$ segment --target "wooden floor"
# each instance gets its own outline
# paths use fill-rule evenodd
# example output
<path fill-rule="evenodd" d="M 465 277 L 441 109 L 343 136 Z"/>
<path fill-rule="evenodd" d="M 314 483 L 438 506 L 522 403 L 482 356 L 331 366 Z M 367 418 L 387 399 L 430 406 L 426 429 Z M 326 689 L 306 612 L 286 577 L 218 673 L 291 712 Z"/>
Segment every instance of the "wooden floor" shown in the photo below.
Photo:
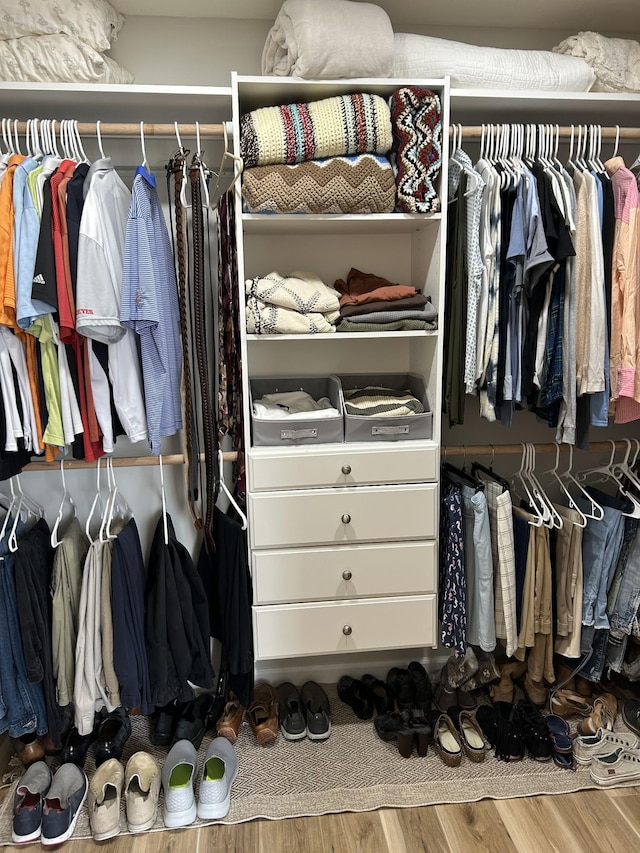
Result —
<path fill-rule="evenodd" d="M 258 821 L 230 826 L 219 826 L 122 837 L 97 845 L 90 841 L 68 842 L 63 848 L 71 853 L 100 850 L 104 853 L 207 853 L 372 853 L 489 853 L 618 853 L 637 850 L 640 844 L 640 788 L 625 788 L 609 791 L 586 791 L 572 794 L 406 809 L 344 814 L 276 821 Z M 29 845 L 20 849 L 35 851 L 40 845 Z M 1 847 L 0 851 L 16 851 L 15 847 Z"/>

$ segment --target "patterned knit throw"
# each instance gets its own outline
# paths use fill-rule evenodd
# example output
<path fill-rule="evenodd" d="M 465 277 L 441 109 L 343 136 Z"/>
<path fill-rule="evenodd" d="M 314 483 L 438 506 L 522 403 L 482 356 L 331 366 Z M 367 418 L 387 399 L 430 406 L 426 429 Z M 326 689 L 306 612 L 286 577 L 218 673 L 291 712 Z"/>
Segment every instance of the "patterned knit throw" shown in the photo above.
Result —
<path fill-rule="evenodd" d="M 294 104 L 261 108 L 240 117 L 240 151 L 245 168 L 275 164 L 293 164 L 320 158 L 368 153 L 386 154 L 392 147 L 392 134 L 389 107 L 380 96 L 372 94 L 353 94 L 333 97 L 306 104 Z"/>
<path fill-rule="evenodd" d="M 441 146 L 442 128 L 440 101 L 435 93 L 425 88 L 410 86 L 399 89 L 391 96 L 390 103 L 394 139 L 393 146 L 397 171 L 397 197 L 396 208 L 399 212 L 412 213 L 424 213 L 440 211 L 440 200 L 435 184 L 441 166 L 442 152 Z"/>

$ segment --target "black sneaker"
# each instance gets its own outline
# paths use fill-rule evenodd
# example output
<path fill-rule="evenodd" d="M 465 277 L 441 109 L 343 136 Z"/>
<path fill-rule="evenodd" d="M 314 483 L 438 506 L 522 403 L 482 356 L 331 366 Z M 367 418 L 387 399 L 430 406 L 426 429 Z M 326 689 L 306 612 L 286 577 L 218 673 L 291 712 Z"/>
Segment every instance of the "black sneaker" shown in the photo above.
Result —
<path fill-rule="evenodd" d="M 520 700 L 515 706 L 521 722 L 524 743 L 531 758 L 537 761 L 548 761 L 553 757 L 554 751 L 548 728 L 544 719 L 538 707 L 528 700 Z"/>
<path fill-rule="evenodd" d="M 632 699 L 629 699 L 624 702 L 622 710 L 622 717 L 625 724 L 631 731 L 640 736 L 640 701 Z"/>
<path fill-rule="evenodd" d="M 296 741 L 304 739 L 307 735 L 307 724 L 298 689 L 291 682 L 286 682 L 277 687 L 279 702 L 279 717 L 280 727 L 283 737 L 289 741 Z"/>
<path fill-rule="evenodd" d="M 41 841 L 42 845 L 47 846 L 61 844 L 72 836 L 82 806 L 86 798 L 88 789 L 88 782 L 84 771 L 71 762 L 60 766 L 54 777 L 44 802 L 42 822 Z"/>
<path fill-rule="evenodd" d="M 38 761 L 30 766 L 20 781 L 14 796 L 13 812 L 12 841 L 16 843 L 26 843 L 38 840 L 41 834 L 43 799 L 50 787 L 52 778 L 50 770 L 44 761 Z"/>
<path fill-rule="evenodd" d="M 329 700 L 324 690 L 316 682 L 310 681 L 301 688 L 300 696 L 306 717 L 307 737 L 311 740 L 326 740 L 330 735 L 331 729 Z"/>

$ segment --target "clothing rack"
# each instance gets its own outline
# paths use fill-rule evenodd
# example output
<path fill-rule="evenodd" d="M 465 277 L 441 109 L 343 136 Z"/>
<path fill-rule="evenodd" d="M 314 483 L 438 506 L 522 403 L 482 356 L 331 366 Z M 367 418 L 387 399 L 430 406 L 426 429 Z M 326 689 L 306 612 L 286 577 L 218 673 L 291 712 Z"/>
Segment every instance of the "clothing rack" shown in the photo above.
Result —
<path fill-rule="evenodd" d="M 224 129 L 223 123 L 215 124 L 178 124 L 177 128 L 180 136 L 195 137 L 199 132 L 200 137 L 224 139 Z M 141 132 L 141 123 L 114 123 L 100 122 L 99 129 L 100 135 L 114 137 L 139 137 Z M 143 123 L 142 127 L 145 137 L 175 137 L 175 126 L 170 124 Z M 97 136 L 97 123 L 78 123 L 77 130 L 81 136 Z M 25 136 L 27 126 L 27 122 L 18 122 L 17 127 L 18 134 Z M 227 136 L 232 136 L 230 123 L 227 123 Z"/>
<path fill-rule="evenodd" d="M 459 456 L 518 455 L 523 454 L 523 444 L 450 445 L 442 446 L 443 458 Z M 616 451 L 628 449 L 628 444 L 624 441 L 610 441 L 601 441 L 591 442 L 587 452 L 612 452 L 614 443 Z M 555 453 L 559 448 L 561 452 L 569 450 L 570 445 L 553 443 L 534 443 L 535 453 Z"/>
<path fill-rule="evenodd" d="M 640 127 L 605 127 L 595 124 L 598 128 L 598 137 L 602 139 L 640 141 Z M 485 124 L 485 134 L 487 126 L 499 126 L 503 124 L 522 124 L 527 125 L 532 124 L 536 127 L 539 123 L 544 127 L 550 125 L 553 129 L 554 136 L 570 139 L 572 134 L 577 135 L 578 128 L 586 125 L 577 123 L 573 126 L 560 126 L 556 129 L 556 124 L 540 122 L 502 122 L 496 121 Z M 453 135 L 455 129 L 462 129 L 462 140 L 477 139 L 482 139 L 483 125 L 459 125 L 452 123 L 449 128 L 449 136 Z M 587 123 L 587 127 L 593 126 Z"/>
<path fill-rule="evenodd" d="M 159 456 L 144 456 L 142 457 L 112 457 L 113 467 L 147 467 L 159 465 Z M 23 471 L 44 471 L 59 470 L 59 460 L 50 463 L 41 461 L 31 462 L 24 467 Z M 64 461 L 65 470 L 76 469 L 93 469 L 97 466 L 95 462 L 88 462 L 81 460 L 72 459 Z M 162 455 L 162 465 L 182 465 L 185 461 L 184 454 L 173 454 L 171 455 Z M 238 453 L 234 451 L 223 452 L 223 461 L 235 461 Z M 200 454 L 199 461 L 204 462 L 205 458 L 204 454 Z"/>

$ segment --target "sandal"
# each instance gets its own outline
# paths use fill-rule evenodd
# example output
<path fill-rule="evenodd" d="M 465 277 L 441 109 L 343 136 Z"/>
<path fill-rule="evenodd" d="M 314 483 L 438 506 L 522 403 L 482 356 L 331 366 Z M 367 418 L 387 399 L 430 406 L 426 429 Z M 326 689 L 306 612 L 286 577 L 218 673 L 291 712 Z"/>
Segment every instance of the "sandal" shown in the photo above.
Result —
<path fill-rule="evenodd" d="M 573 744 L 568 723 L 561 717 L 553 714 L 549 714 L 544 718 L 554 749 L 556 753 L 567 754 L 572 753 Z"/>
<path fill-rule="evenodd" d="M 593 706 L 581 695 L 565 689 L 558 689 L 550 694 L 549 704 L 551 713 L 558 716 L 565 718 L 572 716 L 578 716 L 587 717 L 593 710 Z"/>
<path fill-rule="evenodd" d="M 594 700 L 591 713 L 578 724 L 578 731 L 580 735 L 593 735 L 600 729 L 612 731 L 617 713 L 617 699 L 612 693 L 603 693 Z"/>

